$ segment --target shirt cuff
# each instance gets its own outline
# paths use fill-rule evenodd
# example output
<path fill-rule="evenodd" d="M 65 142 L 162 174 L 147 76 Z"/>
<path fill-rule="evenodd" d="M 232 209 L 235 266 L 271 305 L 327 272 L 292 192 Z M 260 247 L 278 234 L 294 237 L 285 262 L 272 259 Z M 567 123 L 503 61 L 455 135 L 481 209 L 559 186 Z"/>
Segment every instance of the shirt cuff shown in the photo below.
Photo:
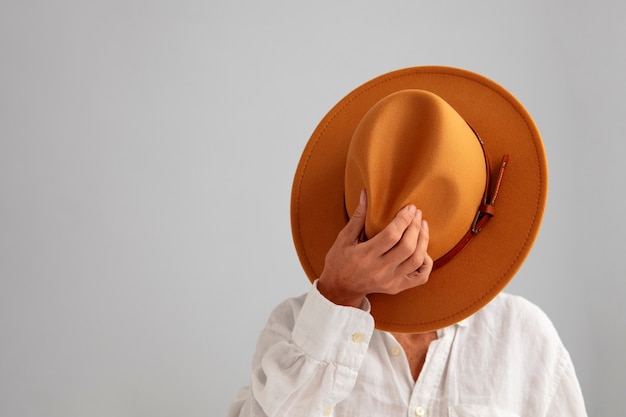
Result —
<path fill-rule="evenodd" d="M 324 297 L 317 289 L 316 281 L 306 297 L 302 308 L 296 320 L 292 335 L 293 342 L 297 345 L 307 354 L 318 361 L 331 362 L 354 369 L 358 369 L 367 350 L 374 328 L 374 319 L 369 313 L 370 305 L 366 298 L 360 309 L 336 305 Z"/>

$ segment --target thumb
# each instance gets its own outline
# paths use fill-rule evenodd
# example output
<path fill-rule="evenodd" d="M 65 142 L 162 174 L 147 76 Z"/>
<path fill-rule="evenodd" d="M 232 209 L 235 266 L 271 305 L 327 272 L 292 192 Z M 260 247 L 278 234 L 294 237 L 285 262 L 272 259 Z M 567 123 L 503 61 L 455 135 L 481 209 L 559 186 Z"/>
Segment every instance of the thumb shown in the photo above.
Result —
<path fill-rule="evenodd" d="M 367 207 L 367 197 L 365 188 L 363 188 L 360 195 L 359 204 L 353 213 L 349 221 L 345 227 L 345 231 L 351 239 L 358 240 L 365 226 L 366 215 Z"/>

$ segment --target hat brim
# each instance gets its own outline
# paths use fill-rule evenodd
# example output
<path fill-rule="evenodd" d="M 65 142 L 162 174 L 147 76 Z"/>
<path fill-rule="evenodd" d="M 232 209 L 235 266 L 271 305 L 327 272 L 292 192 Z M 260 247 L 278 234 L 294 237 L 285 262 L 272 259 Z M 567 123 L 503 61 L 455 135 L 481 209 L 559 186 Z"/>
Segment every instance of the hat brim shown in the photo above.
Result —
<path fill-rule="evenodd" d="M 547 163 L 540 134 L 530 115 L 513 95 L 490 79 L 475 73 L 451 67 L 423 66 L 393 71 L 371 80 L 353 90 L 329 111 L 316 128 L 306 145 L 296 170 L 291 197 L 291 220 L 293 239 L 299 259 L 310 281 L 317 279 L 323 270 L 325 255 L 347 221 L 344 203 L 344 175 L 347 152 L 354 129 L 367 111 L 384 96 L 405 89 L 420 89 L 432 92 L 446 100 L 472 127 L 484 141 L 493 170 L 498 170 L 503 153 L 509 153 L 510 159 L 496 205 L 497 213 L 480 233 L 452 260 L 432 273 L 427 283 L 396 295 L 372 294 L 368 295 L 377 329 L 408 333 L 421 333 L 445 327 L 467 318 L 491 301 L 509 282 L 525 260 L 538 234 L 547 198 Z"/>

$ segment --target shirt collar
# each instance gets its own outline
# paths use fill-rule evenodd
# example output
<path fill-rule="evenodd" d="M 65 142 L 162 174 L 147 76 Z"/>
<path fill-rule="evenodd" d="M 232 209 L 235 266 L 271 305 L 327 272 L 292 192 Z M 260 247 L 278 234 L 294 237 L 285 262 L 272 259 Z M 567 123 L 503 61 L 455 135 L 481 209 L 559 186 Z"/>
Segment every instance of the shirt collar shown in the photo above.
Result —
<path fill-rule="evenodd" d="M 460 321 L 447 327 L 440 329 L 437 330 L 437 335 L 438 339 L 442 339 L 446 334 L 451 333 L 455 331 L 459 328 L 464 328 L 468 326 L 468 318 L 465 319 Z"/>

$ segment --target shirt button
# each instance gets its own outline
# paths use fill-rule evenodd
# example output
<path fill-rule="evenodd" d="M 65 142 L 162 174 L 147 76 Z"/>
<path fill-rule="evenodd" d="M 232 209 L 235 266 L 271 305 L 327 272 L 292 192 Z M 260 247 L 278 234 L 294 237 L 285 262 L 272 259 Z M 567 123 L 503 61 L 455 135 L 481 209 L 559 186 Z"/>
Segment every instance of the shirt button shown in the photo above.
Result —
<path fill-rule="evenodd" d="M 352 341 L 355 343 L 362 343 L 364 339 L 364 335 L 361 333 L 354 333 L 352 336 Z"/>
<path fill-rule="evenodd" d="M 397 356 L 401 353 L 401 349 L 398 347 L 396 346 L 391 349 L 391 355 L 393 356 Z"/>
<path fill-rule="evenodd" d="M 330 416 L 332 412 L 332 407 L 329 406 L 324 409 L 323 414 L 325 416 Z"/>
<path fill-rule="evenodd" d="M 415 408 L 415 415 L 419 417 L 423 417 L 425 414 L 425 409 L 419 406 Z"/>

